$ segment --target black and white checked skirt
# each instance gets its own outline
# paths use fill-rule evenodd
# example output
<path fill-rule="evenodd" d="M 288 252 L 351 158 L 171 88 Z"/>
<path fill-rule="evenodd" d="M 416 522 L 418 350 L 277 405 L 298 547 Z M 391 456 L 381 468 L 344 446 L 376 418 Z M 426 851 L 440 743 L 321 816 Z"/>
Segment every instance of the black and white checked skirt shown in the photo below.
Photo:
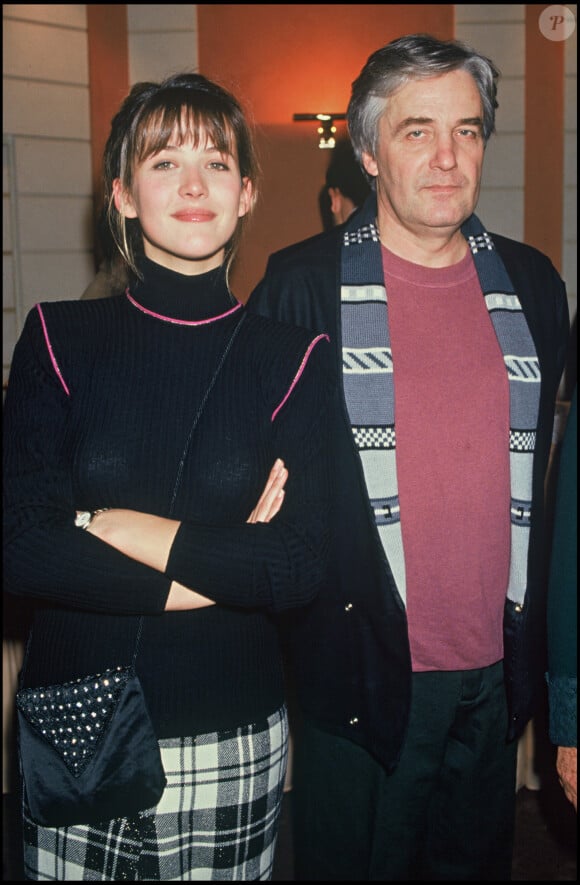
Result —
<path fill-rule="evenodd" d="M 196 880 L 270 880 L 272 875 L 273 861 L 288 755 L 288 725 L 286 708 L 282 708 L 265 720 L 230 731 L 160 741 L 162 759 L 168 783 L 158 805 L 132 818 L 118 818 L 100 826 L 40 827 L 31 821 L 24 805 L 24 858 L 26 879 L 51 881 Z"/>

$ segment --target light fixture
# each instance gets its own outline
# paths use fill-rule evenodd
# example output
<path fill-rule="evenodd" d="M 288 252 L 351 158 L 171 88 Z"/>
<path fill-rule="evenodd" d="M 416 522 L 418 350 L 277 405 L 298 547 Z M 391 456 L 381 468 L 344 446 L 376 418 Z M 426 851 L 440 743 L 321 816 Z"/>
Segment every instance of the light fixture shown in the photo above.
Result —
<path fill-rule="evenodd" d="M 293 115 L 293 121 L 318 121 L 319 125 L 317 130 L 319 137 L 318 147 L 322 149 L 331 149 L 335 147 L 336 141 L 335 137 L 336 129 L 334 125 L 334 120 L 346 120 L 346 114 L 342 113 L 327 113 L 321 112 L 319 113 L 297 113 Z"/>

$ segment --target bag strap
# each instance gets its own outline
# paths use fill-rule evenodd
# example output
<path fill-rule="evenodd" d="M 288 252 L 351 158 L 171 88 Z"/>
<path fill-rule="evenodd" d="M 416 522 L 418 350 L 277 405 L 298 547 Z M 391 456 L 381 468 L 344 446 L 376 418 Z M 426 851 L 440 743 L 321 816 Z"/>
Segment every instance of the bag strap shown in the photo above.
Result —
<path fill-rule="evenodd" d="M 186 459 L 189 451 L 194 432 L 199 422 L 202 413 L 207 403 L 210 394 L 222 369 L 228 354 L 245 318 L 245 312 L 243 312 L 233 331 L 231 336 L 226 345 L 213 375 L 203 396 L 193 421 L 180 459 L 170 505 L 169 514 L 172 516 L 177 495 L 182 478 Z"/>

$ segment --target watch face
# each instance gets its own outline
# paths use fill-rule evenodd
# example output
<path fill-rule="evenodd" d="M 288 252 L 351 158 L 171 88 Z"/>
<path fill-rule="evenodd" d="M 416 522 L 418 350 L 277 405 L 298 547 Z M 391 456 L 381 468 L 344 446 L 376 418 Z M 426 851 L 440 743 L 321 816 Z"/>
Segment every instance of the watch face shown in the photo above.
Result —
<path fill-rule="evenodd" d="M 75 526 L 80 528 L 85 529 L 89 526 L 92 518 L 92 513 L 89 511 L 78 512 L 75 521 Z"/>

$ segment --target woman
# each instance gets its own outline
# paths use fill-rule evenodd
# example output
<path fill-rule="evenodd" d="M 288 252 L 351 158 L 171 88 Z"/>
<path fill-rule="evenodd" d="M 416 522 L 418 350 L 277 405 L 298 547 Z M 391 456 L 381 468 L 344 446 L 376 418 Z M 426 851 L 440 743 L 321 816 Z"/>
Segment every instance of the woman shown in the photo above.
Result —
<path fill-rule="evenodd" d="M 256 161 L 248 126 L 235 97 L 199 74 L 181 74 L 158 84 L 136 84 L 114 118 L 104 157 L 105 199 L 109 226 L 129 281 L 125 293 L 105 299 L 39 304 L 30 313 L 15 351 L 5 405 L 6 575 L 9 591 L 38 600 L 23 673 L 23 687 L 54 685 L 130 662 L 136 648 L 136 666 L 160 747 L 167 784 L 158 805 L 127 818 L 120 803 L 114 819 L 90 826 L 45 827 L 32 821 L 24 795 L 25 874 L 32 879 L 270 879 L 287 755 L 287 721 L 275 615 L 311 602 L 324 578 L 327 538 L 326 412 L 332 399 L 328 347 L 325 337 L 249 315 L 228 289 L 228 273 L 243 222 L 255 200 Z"/>

